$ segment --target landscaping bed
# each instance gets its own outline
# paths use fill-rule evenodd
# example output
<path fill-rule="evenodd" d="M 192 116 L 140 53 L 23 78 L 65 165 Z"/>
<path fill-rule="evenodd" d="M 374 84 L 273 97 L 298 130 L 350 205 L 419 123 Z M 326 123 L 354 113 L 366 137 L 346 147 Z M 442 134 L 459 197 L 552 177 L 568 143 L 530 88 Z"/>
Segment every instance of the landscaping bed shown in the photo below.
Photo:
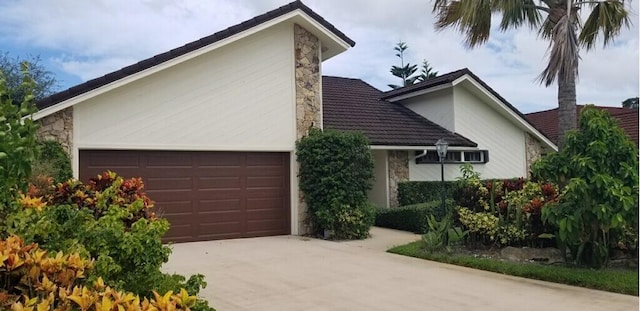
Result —
<path fill-rule="evenodd" d="M 392 248 L 387 252 L 418 258 L 467 267 L 509 275 L 594 289 L 629 295 L 638 296 L 638 269 L 622 269 L 618 268 L 596 269 L 581 268 L 562 264 L 547 264 L 532 262 L 524 263 L 507 261 L 500 258 L 499 251 L 495 250 L 470 250 L 460 247 L 453 248 L 451 253 L 441 252 L 428 253 L 424 248 L 422 240 Z"/>

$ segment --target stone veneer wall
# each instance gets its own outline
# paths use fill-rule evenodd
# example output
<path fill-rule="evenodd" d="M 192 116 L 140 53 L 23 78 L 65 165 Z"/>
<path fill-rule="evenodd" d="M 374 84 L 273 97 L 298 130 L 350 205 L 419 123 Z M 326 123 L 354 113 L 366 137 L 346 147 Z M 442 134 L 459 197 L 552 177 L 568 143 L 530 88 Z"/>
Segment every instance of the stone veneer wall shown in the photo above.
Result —
<path fill-rule="evenodd" d="M 389 186 L 389 206 L 393 208 L 399 206 L 398 195 L 398 183 L 406 181 L 409 181 L 409 162 L 408 151 L 394 150 L 390 150 L 388 153 Z"/>
<path fill-rule="evenodd" d="M 54 140 L 60 143 L 69 156 L 72 156 L 73 127 L 73 107 L 70 107 L 45 117 L 39 120 L 40 126 L 36 134 L 40 140 Z"/>
<path fill-rule="evenodd" d="M 308 134 L 308 130 L 313 127 L 317 128 L 321 128 L 321 118 L 322 106 L 320 90 L 321 86 L 320 63 L 320 44 L 319 39 L 300 26 L 294 24 L 295 73 L 296 111 L 296 139 L 299 139 Z M 298 200 L 298 220 L 299 234 L 305 234 L 309 232 L 309 227 L 307 219 L 307 207 L 300 192 Z"/>
<path fill-rule="evenodd" d="M 532 177 L 528 175 L 530 175 L 530 171 L 532 163 L 536 161 L 537 159 L 541 158 L 543 149 L 541 143 L 537 139 L 530 135 L 531 134 L 526 133 L 525 139 L 526 149 L 526 159 L 527 177 Z"/>

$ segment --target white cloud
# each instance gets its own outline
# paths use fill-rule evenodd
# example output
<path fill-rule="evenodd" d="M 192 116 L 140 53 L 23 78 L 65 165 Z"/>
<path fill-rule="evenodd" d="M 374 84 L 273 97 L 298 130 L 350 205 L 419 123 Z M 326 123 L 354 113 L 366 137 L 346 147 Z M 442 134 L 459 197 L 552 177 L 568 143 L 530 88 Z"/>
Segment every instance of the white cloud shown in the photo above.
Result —
<path fill-rule="evenodd" d="M 65 72 L 87 80 L 213 33 L 290 2 L 286 0 L 96 0 L 88 1 L 62 0 L 54 1 L 25 0 L 0 2 L 0 42 L 7 42 L 24 50 L 45 50 Z M 396 42 L 403 40 L 410 46 L 406 57 L 413 63 L 420 64 L 423 58 L 428 60 L 437 72 L 443 73 L 467 67 L 518 108 L 526 112 L 555 107 L 556 103 L 556 87 L 541 87 L 536 79 L 544 67 L 547 42 L 539 39 L 536 33 L 525 30 L 493 33 L 488 44 L 472 49 L 463 47 L 463 36 L 454 30 L 434 31 L 431 2 L 426 0 L 384 1 L 356 0 L 306 0 L 307 5 L 357 42 L 355 47 L 323 64 L 324 74 L 361 78 L 379 88 L 386 89 L 386 84 L 399 82 L 389 72 L 389 67 L 397 62 L 393 48 Z M 599 46 L 592 52 L 583 51 L 578 88 L 578 102 L 618 106 L 623 99 L 638 95 L 638 1 L 631 3 L 633 26 L 628 30 L 623 30 L 615 44 L 605 49 Z"/>

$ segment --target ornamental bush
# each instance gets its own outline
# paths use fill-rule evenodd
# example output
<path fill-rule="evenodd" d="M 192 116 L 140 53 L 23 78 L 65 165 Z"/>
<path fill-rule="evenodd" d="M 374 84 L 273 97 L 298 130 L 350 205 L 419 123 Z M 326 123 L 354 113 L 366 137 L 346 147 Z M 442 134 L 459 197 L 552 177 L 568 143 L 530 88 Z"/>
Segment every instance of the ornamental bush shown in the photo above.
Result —
<path fill-rule="evenodd" d="M 31 174 L 31 166 L 37 153 L 37 144 L 35 136 L 37 125 L 30 116 L 36 112 L 33 93 L 35 83 L 30 77 L 29 70 L 26 64 L 22 64 L 23 81 L 19 90 L 13 90 L 26 94 L 22 102 L 18 103 L 12 100 L 11 91 L 7 87 L 6 80 L 0 70 L 0 229 L 5 230 L 5 218 L 12 212 L 15 206 L 13 203 L 19 190 L 26 191 L 28 184 L 28 179 Z"/>
<path fill-rule="evenodd" d="M 366 238 L 370 227 L 374 221 L 375 209 L 367 201 L 367 191 L 371 189 L 373 176 L 374 162 L 366 137 L 359 133 L 348 133 L 329 130 L 323 131 L 316 129 L 311 129 L 308 136 L 303 138 L 296 143 L 296 153 L 299 166 L 300 189 L 303 193 L 304 199 L 308 207 L 308 220 L 313 234 L 322 234 L 324 230 L 330 231 L 334 239 L 359 239 Z"/>
<path fill-rule="evenodd" d="M 107 286 L 100 277 L 93 282 L 88 281 L 85 276 L 93 267 L 92 261 L 83 258 L 77 253 L 66 254 L 62 252 L 52 253 L 42 249 L 35 243 L 25 244 L 22 239 L 16 236 L 11 236 L 0 241 L 0 309 L 7 310 L 123 310 L 187 310 L 196 307 L 197 298 L 183 289 L 175 296 L 171 290 L 162 295 L 154 291 L 152 299 L 142 298 L 132 293 L 122 292 Z"/>
<path fill-rule="evenodd" d="M 72 178 L 72 173 L 70 157 L 65 151 L 60 143 L 56 141 L 49 140 L 47 141 L 38 141 L 39 154 L 35 159 L 32 168 L 32 175 L 29 181 L 32 183 L 37 183 L 37 178 L 50 177 L 56 182 L 64 182 L 71 178 Z"/>
<path fill-rule="evenodd" d="M 446 208 L 442 209 L 440 199 L 433 201 L 394 208 L 379 208 L 376 212 L 376 216 L 375 225 L 381 227 L 407 231 L 417 233 L 425 233 L 429 230 L 428 221 L 429 216 L 433 215 L 437 221 L 442 220 L 446 213 L 446 210 L 453 210 L 454 201 L 450 199 L 446 200 Z"/>
<path fill-rule="evenodd" d="M 554 230 L 553 225 L 543 224 L 541 218 L 542 210 L 557 200 L 557 188 L 549 183 L 542 184 L 526 181 L 522 178 L 501 180 L 481 180 L 479 175 L 469 167 L 462 167 L 463 176 L 459 190 L 456 194 L 457 212 L 458 220 L 464 229 L 469 231 L 466 237 L 467 245 L 473 247 L 481 245 L 502 247 L 507 246 L 518 246 L 541 247 L 554 246 L 554 241 L 548 238 Z"/>
<path fill-rule="evenodd" d="M 165 219 L 157 218 L 152 210 L 153 203 L 142 190 L 144 185 L 140 179 L 124 179 L 111 172 L 106 172 L 90 180 L 88 184 L 72 180 L 42 189 L 30 188 L 30 192 L 19 199 L 20 210 L 9 216 L 9 231 L 23 237 L 29 243 L 38 243 L 43 248 L 49 251 L 77 252 L 84 257 L 95 259 L 94 268 L 87 276 L 88 280 L 94 281 L 100 278 L 114 288 L 151 298 L 154 290 L 160 292 L 177 291 L 191 283 L 196 282 L 197 286 L 190 286 L 190 295 L 196 295 L 201 287 L 206 285 L 200 275 L 193 276 L 186 284 L 183 278 L 165 274 L 160 271 L 162 264 L 167 262 L 171 249 L 163 245 L 161 239 L 170 226 Z M 205 301 L 197 301 L 198 310 L 210 310 Z"/>
<path fill-rule="evenodd" d="M 532 174 L 536 178 L 557 183 L 561 188 L 558 202 L 550 208 L 542 210 L 542 219 L 558 228 L 557 237 L 570 251 L 575 262 L 593 267 L 600 267 L 607 264 L 610 250 L 629 235 L 638 237 L 638 149 L 608 113 L 592 106 L 588 106 L 581 110 L 578 130 L 567 133 L 565 146 L 560 152 L 550 154 L 535 162 L 532 168 Z M 637 248 L 637 238 L 632 247 Z M 634 249 L 630 253 L 638 255 Z"/>

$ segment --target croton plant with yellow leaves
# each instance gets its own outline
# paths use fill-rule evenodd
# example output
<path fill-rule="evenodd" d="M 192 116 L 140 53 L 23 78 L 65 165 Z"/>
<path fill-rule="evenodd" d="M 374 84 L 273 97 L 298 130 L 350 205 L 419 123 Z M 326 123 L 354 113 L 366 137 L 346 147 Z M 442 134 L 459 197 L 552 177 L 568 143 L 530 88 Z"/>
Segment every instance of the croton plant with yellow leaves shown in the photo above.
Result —
<path fill-rule="evenodd" d="M 139 305 L 143 305 L 146 298 L 149 303 L 163 301 L 153 292 L 180 292 L 185 289 L 184 295 L 195 297 L 206 284 L 202 275 L 194 275 L 187 279 L 180 275 L 163 273 L 160 269 L 168 260 L 171 249 L 162 243 L 161 237 L 168 231 L 169 223 L 164 219 L 156 216 L 152 202 L 143 191 L 144 185 L 141 179 L 125 179 L 112 172 L 106 172 L 93 178 L 86 184 L 73 179 L 66 182 L 53 185 L 46 180 L 30 187 L 26 193 L 20 194 L 17 201 L 18 210 L 7 217 L 8 232 L 20 236 L 28 243 L 37 243 L 42 249 L 52 253 L 78 253 L 81 258 L 93 258 L 92 269 L 85 271 L 82 279 L 87 285 L 102 280 L 112 288 L 113 293 L 124 291 L 143 297 Z M 197 299 L 191 310 L 204 311 L 213 310 L 204 299 Z M 64 287 L 67 296 L 72 297 L 73 288 Z M 96 298 L 96 304 L 100 304 L 105 294 L 97 291 L 100 299 Z M 23 307 L 34 306 L 24 299 L 20 302 Z M 120 294 L 108 295 L 116 301 Z M 44 303 L 48 296 L 41 296 Z M 54 293 L 56 297 L 60 297 L 60 293 Z"/>
<path fill-rule="evenodd" d="M 66 254 L 59 252 L 52 254 L 42 249 L 35 243 L 25 244 L 22 239 L 16 236 L 11 236 L 0 241 L 0 307 L 4 310 L 26 311 L 63 310 L 98 310 L 102 311 L 121 310 L 188 310 L 195 305 L 197 297 L 189 295 L 183 288 L 177 295 L 170 291 L 163 295 L 153 292 L 153 297 L 149 299 L 145 297 L 141 298 L 133 293 L 116 290 L 106 285 L 102 278 L 98 278 L 93 284 L 88 286 L 85 277 L 85 273 L 92 269 L 92 261 L 81 258 L 78 254 Z"/>

